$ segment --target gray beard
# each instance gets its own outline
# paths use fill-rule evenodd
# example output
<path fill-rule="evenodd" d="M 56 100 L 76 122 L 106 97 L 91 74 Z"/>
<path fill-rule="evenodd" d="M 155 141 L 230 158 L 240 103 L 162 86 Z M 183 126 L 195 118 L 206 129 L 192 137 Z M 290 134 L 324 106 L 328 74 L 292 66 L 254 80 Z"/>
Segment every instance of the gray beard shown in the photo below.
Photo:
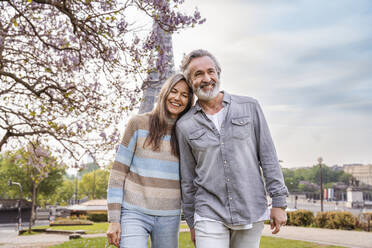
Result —
<path fill-rule="evenodd" d="M 200 100 L 204 101 L 208 101 L 213 99 L 218 96 L 220 86 L 220 82 L 218 80 L 216 83 L 215 81 L 215 86 L 212 91 L 204 92 L 200 86 L 196 89 L 194 89 L 195 94 L 198 98 Z"/>

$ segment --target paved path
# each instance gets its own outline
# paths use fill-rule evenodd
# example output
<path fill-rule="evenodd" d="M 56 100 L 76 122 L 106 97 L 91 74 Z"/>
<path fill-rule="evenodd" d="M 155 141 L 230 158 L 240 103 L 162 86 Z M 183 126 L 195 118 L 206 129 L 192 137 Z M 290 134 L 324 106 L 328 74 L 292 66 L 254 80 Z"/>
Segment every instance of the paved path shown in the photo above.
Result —
<path fill-rule="evenodd" d="M 272 235 L 269 225 L 265 225 L 263 235 L 268 236 L 299 240 L 313 242 L 323 244 L 336 245 L 355 248 L 372 248 L 372 233 L 354 231 L 332 230 L 328 229 L 310 228 L 287 226 L 282 227 L 280 234 Z M 52 234 L 41 234 L 26 236 L 17 236 L 14 231 L 0 231 L 0 248 L 31 248 L 41 247 L 43 248 L 68 241 L 68 235 Z M 106 234 L 89 234 L 82 236 L 86 237 L 102 237 Z M 180 231 L 188 231 L 188 229 L 183 229 Z"/>
<path fill-rule="evenodd" d="M 69 240 L 69 239 L 68 235 L 48 234 L 39 234 L 24 236 L 19 236 L 14 232 L 6 232 L 2 231 L 1 233 L 0 231 L 0 247 L 3 248 L 34 248 L 38 247 L 42 248 L 62 243 Z"/>
<path fill-rule="evenodd" d="M 352 231 L 338 230 L 315 228 L 308 228 L 302 227 L 286 226 L 282 227 L 280 232 L 275 235 L 271 234 L 270 226 L 266 224 L 263 233 L 264 236 L 278 237 L 282 238 L 300 240 L 318 243 L 331 245 L 335 245 L 356 248 L 372 248 L 372 232 Z"/>

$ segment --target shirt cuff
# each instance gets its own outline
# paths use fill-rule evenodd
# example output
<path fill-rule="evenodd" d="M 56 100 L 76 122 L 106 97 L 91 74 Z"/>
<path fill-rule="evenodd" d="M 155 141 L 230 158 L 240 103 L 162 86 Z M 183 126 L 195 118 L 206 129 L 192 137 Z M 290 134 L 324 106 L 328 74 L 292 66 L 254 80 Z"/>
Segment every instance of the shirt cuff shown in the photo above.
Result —
<path fill-rule="evenodd" d="M 194 228 L 194 218 L 192 217 L 190 218 L 186 218 L 186 222 L 188 225 L 190 229 Z"/>
<path fill-rule="evenodd" d="M 272 207 L 280 208 L 288 206 L 287 205 L 286 198 L 285 194 L 284 196 L 277 196 L 272 198 Z"/>

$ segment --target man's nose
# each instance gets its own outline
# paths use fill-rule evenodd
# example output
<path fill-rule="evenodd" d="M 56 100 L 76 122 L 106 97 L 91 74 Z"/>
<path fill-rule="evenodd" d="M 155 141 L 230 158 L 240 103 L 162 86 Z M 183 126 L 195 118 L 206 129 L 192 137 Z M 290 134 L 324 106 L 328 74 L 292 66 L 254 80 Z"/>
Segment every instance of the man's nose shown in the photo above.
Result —
<path fill-rule="evenodd" d="M 204 82 L 208 83 L 212 80 L 211 79 L 210 75 L 206 73 L 204 76 Z"/>

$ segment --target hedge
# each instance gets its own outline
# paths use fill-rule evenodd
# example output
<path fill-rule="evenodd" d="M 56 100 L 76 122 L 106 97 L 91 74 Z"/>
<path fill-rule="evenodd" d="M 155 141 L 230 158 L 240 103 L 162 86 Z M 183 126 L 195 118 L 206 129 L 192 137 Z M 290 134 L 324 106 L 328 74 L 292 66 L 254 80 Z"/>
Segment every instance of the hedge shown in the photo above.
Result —
<path fill-rule="evenodd" d="M 313 223 L 314 219 L 314 216 L 312 211 L 304 210 L 298 210 L 291 212 L 287 212 L 287 225 L 298 226 L 309 226 Z"/>
<path fill-rule="evenodd" d="M 93 222 L 86 220 L 78 219 L 74 219 L 67 218 L 63 219 L 59 219 L 50 224 L 50 226 L 56 226 L 73 225 L 92 225 L 93 223 Z"/>
<path fill-rule="evenodd" d="M 352 230 L 356 228 L 358 223 L 357 222 L 357 218 L 353 216 L 353 214 L 349 212 L 345 211 L 343 212 L 335 211 L 331 211 L 329 212 L 318 212 L 314 220 L 315 225 L 316 227 L 334 229 Z"/>
<path fill-rule="evenodd" d="M 107 214 L 101 213 L 103 214 L 88 214 L 88 220 L 95 222 L 106 222 L 108 221 Z"/>
<path fill-rule="evenodd" d="M 357 226 L 363 230 L 367 231 L 371 231 L 372 229 L 372 212 L 368 212 L 370 213 L 361 213 L 358 215 L 357 222 Z"/>

